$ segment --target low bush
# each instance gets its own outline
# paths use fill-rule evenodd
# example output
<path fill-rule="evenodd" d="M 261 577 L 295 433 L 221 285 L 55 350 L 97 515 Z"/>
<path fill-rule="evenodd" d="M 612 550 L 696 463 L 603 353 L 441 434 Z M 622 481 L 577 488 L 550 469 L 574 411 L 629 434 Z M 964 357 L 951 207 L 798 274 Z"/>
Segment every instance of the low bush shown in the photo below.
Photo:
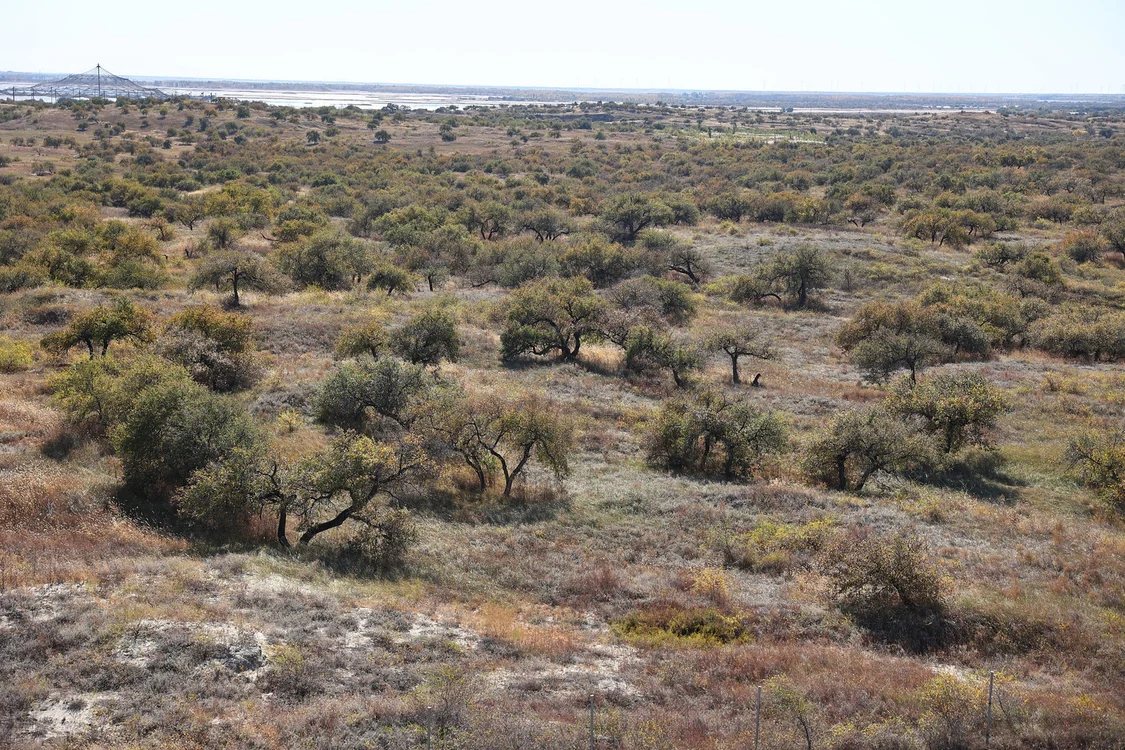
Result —
<path fill-rule="evenodd" d="M 830 580 L 833 600 L 842 608 L 864 615 L 883 615 L 898 609 L 924 614 L 939 612 L 944 608 L 948 584 L 936 562 L 932 557 L 924 540 L 913 531 L 906 530 L 891 534 L 857 531 L 835 537 L 819 558 L 818 569 Z"/>
<path fill-rule="evenodd" d="M 34 361 L 34 349 L 30 344 L 4 336 L 0 336 L 0 373 L 12 373 L 27 370 Z"/>
<path fill-rule="evenodd" d="M 613 626 L 621 636 L 656 645 L 678 643 L 706 646 L 741 642 L 749 636 L 740 618 L 725 614 L 716 607 L 687 607 L 672 603 L 662 603 L 631 612 Z"/>

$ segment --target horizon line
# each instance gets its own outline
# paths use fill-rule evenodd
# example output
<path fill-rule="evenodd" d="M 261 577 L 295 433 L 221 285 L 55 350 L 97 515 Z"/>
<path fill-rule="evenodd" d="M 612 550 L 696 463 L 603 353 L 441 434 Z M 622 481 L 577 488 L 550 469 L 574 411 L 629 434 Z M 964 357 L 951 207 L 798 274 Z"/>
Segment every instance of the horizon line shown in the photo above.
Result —
<path fill-rule="evenodd" d="M 477 90 L 514 90 L 575 93 L 604 93 L 671 94 L 675 95 L 694 94 L 790 95 L 941 96 L 982 98 L 987 97 L 1075 97 L 1125 98 L 1125 86 L 1121 92 L 1113 93 L 1089 91 L 1067 92 L 1060 91 L 1040 92 L 1016 91 L 980 92 L 962 91 L 786 89 L 684 88 L 660 87 L 621 87 L 557 86 L 506 84 L 470 84 L 308 79 L 264 78 L 137 74 L 123 75 L 118 76 L 148 81 L 172 81 L 237 84 L 241 83 L 256 84 L 340 86 L 382 86 L 400 88 L 416 87 L 421 89 L 434 88 Z M 74 73 L 49 73 L 13 70 L 2 70 L 0 76 L 68 76 Z"/>

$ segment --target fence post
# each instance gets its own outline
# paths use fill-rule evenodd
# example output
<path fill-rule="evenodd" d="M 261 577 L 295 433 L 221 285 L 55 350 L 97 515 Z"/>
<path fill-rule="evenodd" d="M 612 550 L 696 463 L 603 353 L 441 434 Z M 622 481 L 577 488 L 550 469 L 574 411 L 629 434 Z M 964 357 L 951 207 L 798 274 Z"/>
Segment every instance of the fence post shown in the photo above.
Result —
<path fill-rule="evenodd" d="M 589 699 L 589 746 L 590 750 L 595 750 L 595 730 L 594 723 L 595 717 L 594 694 L 590 694 Z"/>
<path fill-rule="evenodd" d="M 432 750 L 432 735 L 433 713 L 432 707 L 427 707 L 427 725 L 426 746 L 427 750 Z"/>
<path fill-rule="evenodd" d="M 759 750 L 760 732 L 761 693 L 762 689 L 760 685 L 758 685 L 756 691 L 755 729 L 754 742 L 754 749 Z"/>
<path fill-rule="evenodd" d="M 990 746 L 990 740 L 991 724 L 993 700 L 994 676 L 994 672 L 990 670 L 989 677 L 988 702 L 986 720 L 986 748 Z"/>

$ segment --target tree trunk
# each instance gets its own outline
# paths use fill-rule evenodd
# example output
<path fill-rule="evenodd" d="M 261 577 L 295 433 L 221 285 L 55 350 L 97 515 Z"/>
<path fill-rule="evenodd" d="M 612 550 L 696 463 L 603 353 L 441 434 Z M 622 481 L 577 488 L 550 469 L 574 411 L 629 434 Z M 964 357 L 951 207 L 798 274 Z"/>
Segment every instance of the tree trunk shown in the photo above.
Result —
<path fill-rule="evenodd" d="M 239 288 L 239 281 L 238 274 L 234 274 L 232 278 L 233 301 L 235 307 L 240 307 Z"/>
<path fill-rule="evenodd" d="M 741 384 L 738 362 L 738 355 L 732 354 L 730 356 L 732 364 L 732 382 L 735 384 Z"/>
<path fill-rule="evenodd" d="M 283 505 L 279 510 L 277 533 L 277 539 L 280 546 L 287 549 L 291 547 L 291 545 L 287 538 L 286 531 L 287 513 L 285 508 Z"/>
<path fill-rule="evenodd" d="M 317 535 L 325 531 L 338 527 L 348 520 L 357 508 L 353 505 L 346 508 L 333 518 L 329 520 L 313 526 L 308 529 L 300 538 L 300 544 L 307 545 Z"/>

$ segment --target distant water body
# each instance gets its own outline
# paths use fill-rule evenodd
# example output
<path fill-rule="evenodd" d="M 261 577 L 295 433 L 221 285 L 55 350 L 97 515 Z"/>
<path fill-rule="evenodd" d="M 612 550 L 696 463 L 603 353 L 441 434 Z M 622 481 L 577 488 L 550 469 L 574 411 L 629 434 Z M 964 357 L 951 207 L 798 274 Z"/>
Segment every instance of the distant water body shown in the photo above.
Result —
<path fill-rule="evenodd" d="M 340 108 L 352 106 L 362 109 L 380 109 L 389 104 L 417 109 L 432 110 L 449 106 L 487 106 L 492 107 L 509 105 L 552 104 L 557 102 L 542 102 L 526 100 L 515 100 L 481 95 L 425 93 L 421 92 L 337 91 L 318 91 L 273 89 L 269 90 L 218 89 L 210 90 L 168 88 L 163 90 L 170 94 L 195 96 L 206 95 L 242 100 L 260 101 L 271 105 L 307 108 L 328 106 Z"/>
<path fill-rule="evenodd" d="M 367 110 L 381 109 L 389 104 L 416 109 L 432 110 L 453 105 L 459 107 L 473 106 L 546 105 L 560 103 L 543 101 L 521 100 L 470 94 L 451 94 L 399 91 L 314 91 L 295 89 L 211 89 L 160 87 L 169 95 L 184 95 L 196 97 L 209 95 L 239 100 L 260 101 L 272 105 L 300 108 L 313 108 L 327 106 L 341 108 L 352 106 Z M 13 81 L 0 83 L 0 98 L 9 99 L 13 86 L 17 89 L 42 82 L 23 82 Z M 53 97 L 35 97 L 45 101 L 53 101 Z"/>

